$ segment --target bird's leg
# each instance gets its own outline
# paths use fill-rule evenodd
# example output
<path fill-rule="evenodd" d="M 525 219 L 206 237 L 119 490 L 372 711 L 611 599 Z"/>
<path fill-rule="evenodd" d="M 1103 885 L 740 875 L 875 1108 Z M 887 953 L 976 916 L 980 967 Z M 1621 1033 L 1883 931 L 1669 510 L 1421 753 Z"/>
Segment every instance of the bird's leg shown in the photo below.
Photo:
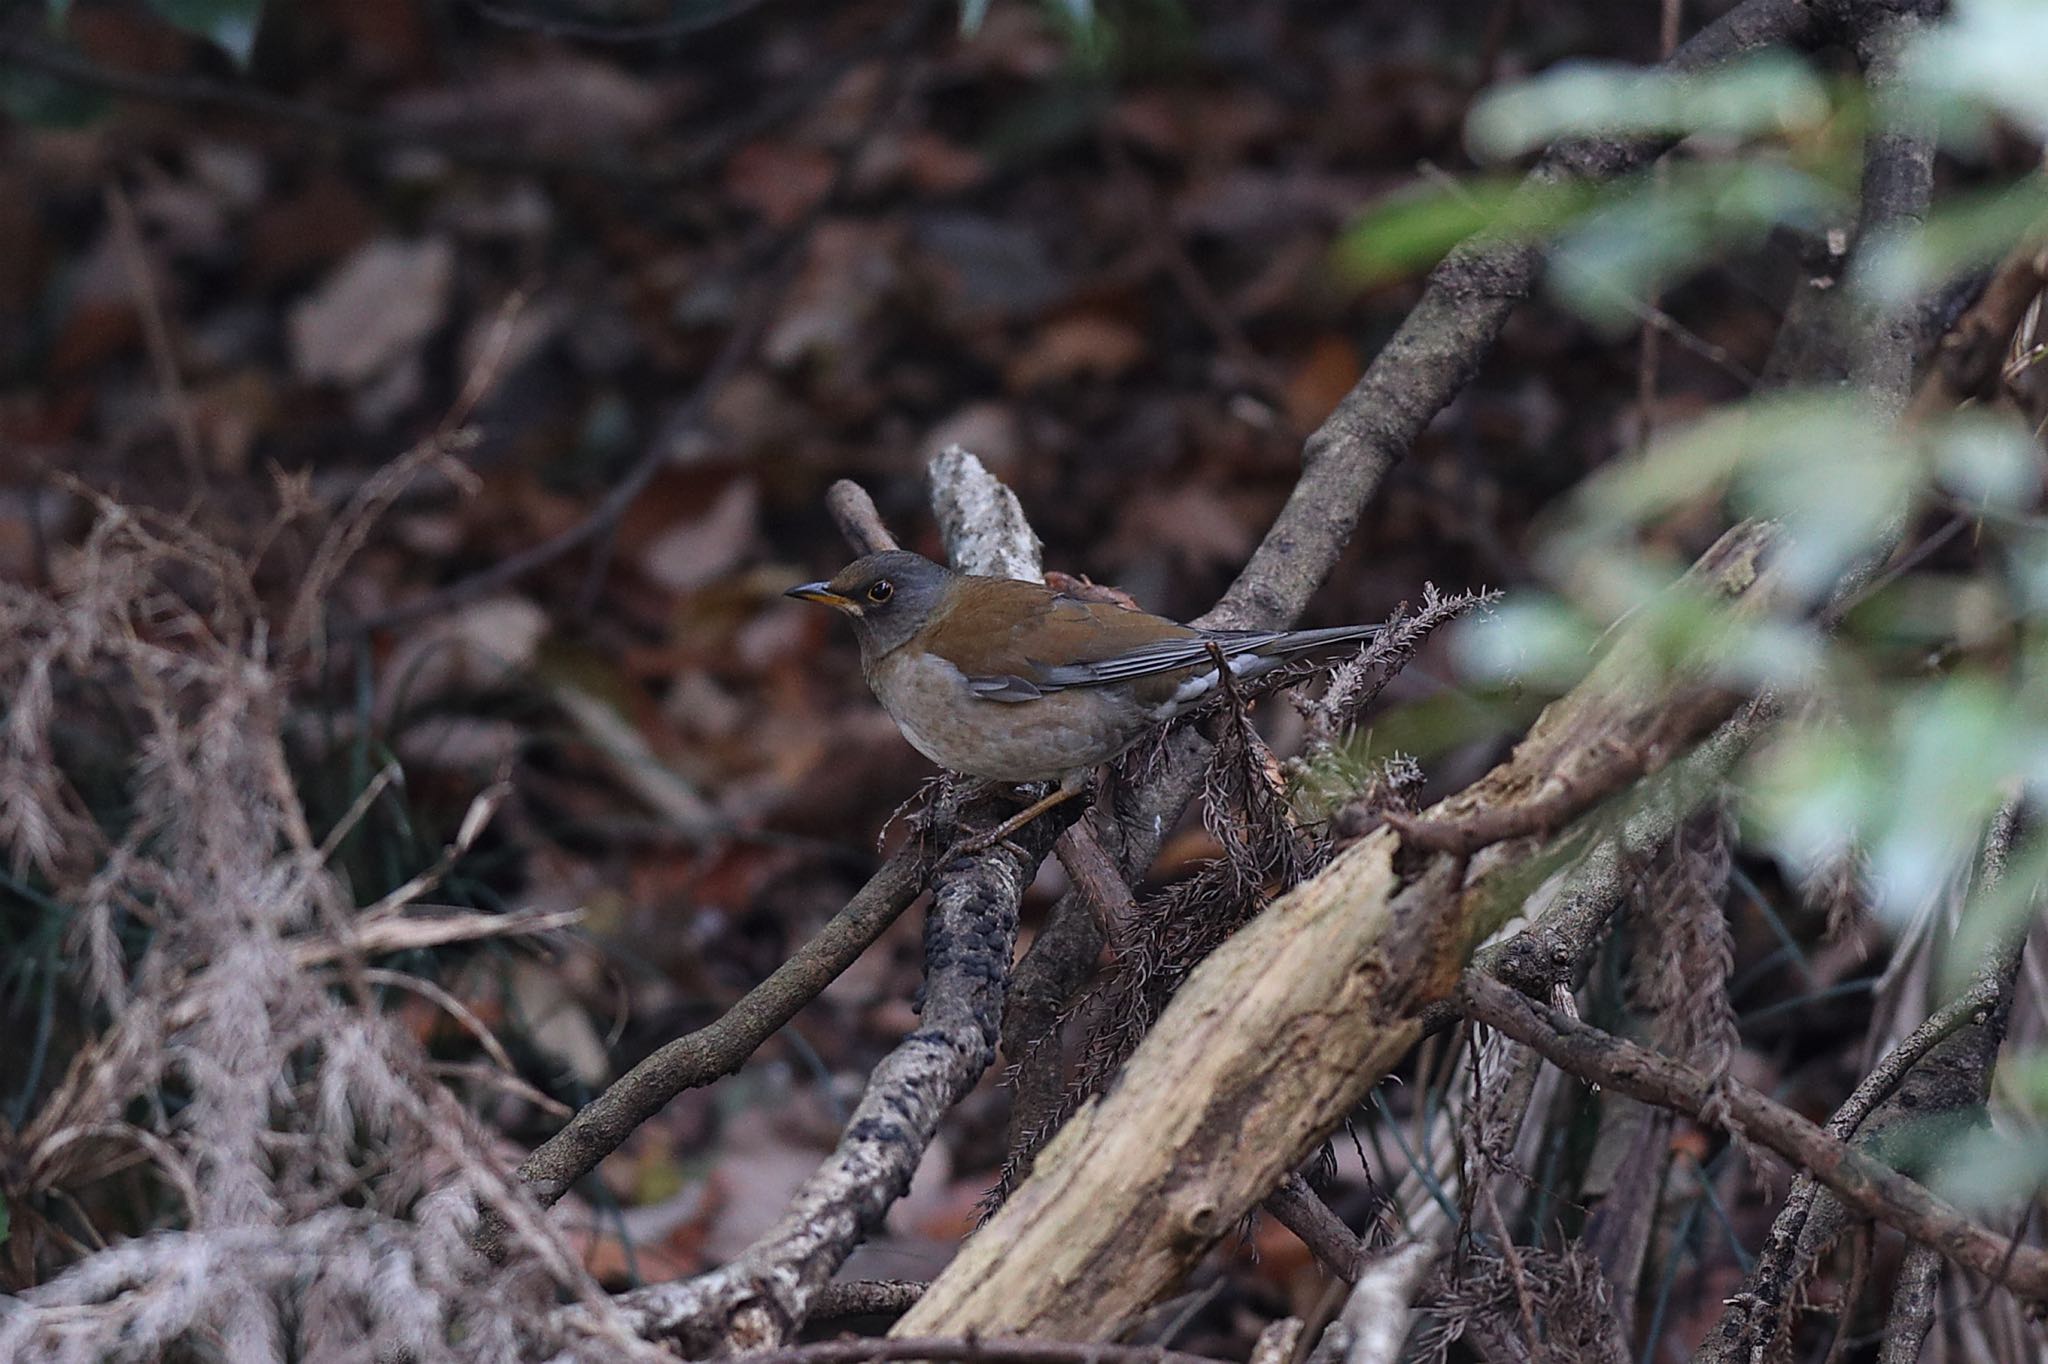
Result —
<path fill-rule="evenodd" d="M 957 845 L 956 851 L 960 856 L 982 851 L 1005 840 L 1043 814 L 1086 790 L 1090 773 L 1087 768 L 1064 774 L 1057 788 L 992 828 L 971 836 Z"/>

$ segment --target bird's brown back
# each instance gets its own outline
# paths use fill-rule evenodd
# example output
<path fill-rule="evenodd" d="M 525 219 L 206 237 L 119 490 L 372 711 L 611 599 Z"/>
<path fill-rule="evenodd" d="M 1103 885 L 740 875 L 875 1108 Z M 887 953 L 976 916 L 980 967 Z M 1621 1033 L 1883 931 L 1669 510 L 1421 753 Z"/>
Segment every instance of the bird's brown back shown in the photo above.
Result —
<path fill-rule="evenodd" d="M 949 607 L 913 641 L 952 664 L 970 678 L 1014 676 L 1033 683 L 1044 683 L 1048 669 L 1057 664 L 1082 664 L 1114 658 L 1156 641 L 1192 637 L 1200 632 L 1172 620 L 1104 602 L 1085 601 L 1063 595 L 1042 585 L 1017 580 L 964 576 L 954 582 Z M 1177 673 L 1144 679 L 1143 691 L 1170 694 L 1179 681 Z"/>

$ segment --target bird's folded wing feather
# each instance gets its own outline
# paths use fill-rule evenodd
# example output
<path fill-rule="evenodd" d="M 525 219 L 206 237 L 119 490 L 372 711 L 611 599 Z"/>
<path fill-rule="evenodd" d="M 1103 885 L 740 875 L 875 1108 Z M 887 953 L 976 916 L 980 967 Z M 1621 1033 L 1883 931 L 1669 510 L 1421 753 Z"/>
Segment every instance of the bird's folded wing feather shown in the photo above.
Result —
<path fill-rule="evenodd" d="M 926 632 L 924 648 L 954 664 L 967 677 L 973 692 L 987 700 L 1022 702 L 1052 691 L 1148 678 L 1200 666 L 1210 660 L 1212 645 L 1231 658 L 1282 639 L 1284 632 L 1256 631 L 1204 632 L 1161 617 L 1105 603 L 1069 598 L 1041 585 L 1001 579 L 963 578 L 946 619 Z"/>
<path fill-rule="evenodd" d="M 1213 664 L 1215 650 L 1219 650 L 1227 661 L 1284 638 L 1282 632 L 1247 631 L 1243 632 L 1203 632 L 1191 638 L 1159 640 L 1104 659 L 1049 667 L 1039 685 L 1053 687 L 1097 685 Z"/>

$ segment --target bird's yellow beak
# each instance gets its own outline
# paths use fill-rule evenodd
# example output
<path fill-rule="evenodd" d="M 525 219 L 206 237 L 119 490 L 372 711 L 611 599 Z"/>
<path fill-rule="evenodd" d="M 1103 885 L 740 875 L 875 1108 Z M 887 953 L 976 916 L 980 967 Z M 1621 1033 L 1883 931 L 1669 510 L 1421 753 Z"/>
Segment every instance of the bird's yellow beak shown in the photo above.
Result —
<path fill-rule="evenodd" d="M 850 614 L 859 614 L 859 607 L 854 601 L 832 590 L 828 582 L 820 581 L 798 585 L 787 590 L 784 595 L 792 598 L 820 603 Z"/>

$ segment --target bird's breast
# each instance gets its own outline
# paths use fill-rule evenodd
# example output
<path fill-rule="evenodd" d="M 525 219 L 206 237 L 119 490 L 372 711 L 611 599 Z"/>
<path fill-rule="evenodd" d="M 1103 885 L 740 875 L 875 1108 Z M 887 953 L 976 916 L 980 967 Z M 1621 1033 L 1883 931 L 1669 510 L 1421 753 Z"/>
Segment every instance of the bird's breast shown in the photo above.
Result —
<path fill-rule="evenodd" d="M 1107 688 L 1072 688 L 1022 702 L 993 701 L 974 694 L 960 670 L 936 654 L 899 650 L 863 664 L 869 685 L 910 744 L 941 767 L 986 780 L 1017 782 L 1049 780 L 1102 763 L 1124 751 L 1152 722 L 1146 708 L 1133 698 Z"/>

